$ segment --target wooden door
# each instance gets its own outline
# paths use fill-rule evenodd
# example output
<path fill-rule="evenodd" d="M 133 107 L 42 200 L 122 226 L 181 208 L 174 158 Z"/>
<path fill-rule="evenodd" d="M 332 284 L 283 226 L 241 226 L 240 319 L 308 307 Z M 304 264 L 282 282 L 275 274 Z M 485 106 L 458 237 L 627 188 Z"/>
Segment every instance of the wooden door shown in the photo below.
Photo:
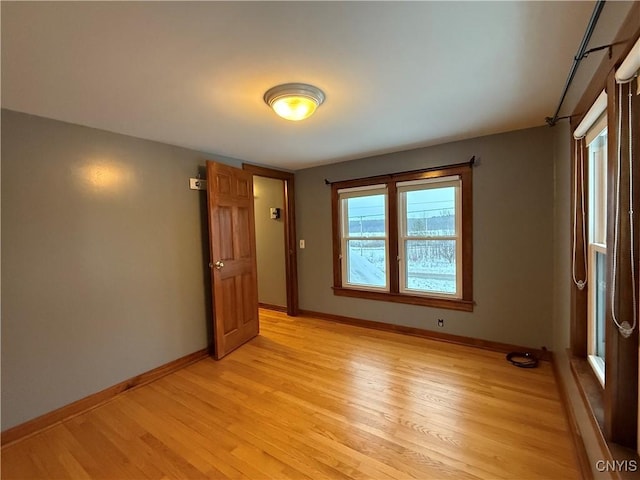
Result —
<path fill-rule="evenodd" d="M 214 162 L 207 162 L 207 186 L 211 263 L 214 315 L 213 324 L 215 358 L 219 359 L 257 335 L 259 331 L 255 229 L 252 174 L 242 170 Z"/>

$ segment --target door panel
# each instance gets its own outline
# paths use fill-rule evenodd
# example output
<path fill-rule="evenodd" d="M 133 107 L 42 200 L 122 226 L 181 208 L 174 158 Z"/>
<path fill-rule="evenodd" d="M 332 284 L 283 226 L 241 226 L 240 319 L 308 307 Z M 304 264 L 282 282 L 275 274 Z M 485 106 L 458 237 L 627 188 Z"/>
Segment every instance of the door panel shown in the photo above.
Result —
<path fill-rule="evenodd" d="M 226 335 L 238 330 L 238 325 L 236 311 L 233 307 L 236 301 L 236 290 L 235 286 L 236 282 L 234 277 L 224 279 L 220 280 L 221 284 L 220 289 L 222 293 L 222 297 L 220 305 L 223 309 L 229 310 L 229 314 L 222 316 L 223 330 L 222 334 Z"/>
<path fill-rule="evenodd" d="M 255 222 L 255 219 L 252 214 L 250 219 L 249 209 L 245 208 L 239 208 L 237 211 L 237 217 L 236 223 L 242 230 L 238 232 L 236 250 L 239 258 L 249 258 L 251 255 L 251 243 L 249 225 L 251 221 Z"/>
<path fill-rule="evenodd" d="M 229 195 L 231 192 L 231 179 L 229 175 L 227 175 L 223 172 L 216 172 L 215 181 L 216 179 L 215 185 L 217 189 L 217 195 Z"/>
<path fill-rule="evenodd" d="M 213 162 L 207 162 L 207 187 L 209 216 L 211 265 L 214 306 L 214 335 L 215 357 L 219 359 L 257 335 L 259 331 L 255 234 L 253 207 L 253 196 L 252 175 L 242 170 Z"/>
<path fill-rule="evenodd" d="M 250 275 L 243 275 L 241 279 L 242 285 L 242 305 L 249 304 L 251 300 L 250 296 L 252 292 L 252 284 L 253 280 Z M 258 313 L 249 311 L 244 315 L 242 320 L 245 324 L 256 320 L 254 316 Z"/>
<path fill-rule="evenodd" d="M 238 179 L 237 184 L 237 195 L 240 197 L 245 198 L 249 198 L 249 193 L 251 189 L 252 191 L 252 176 L 251 178 L 248 182 L 246 179 L 241 179 L 243 180 Z"/>
<path fill-rule="evenodd" d="M 224 260 L 233 258 L 233 232 L 232 209 L 228 207 L 223 207 L 219 206 L 217 218 L 218 222 L 218 237 L 219 259 Z"/>

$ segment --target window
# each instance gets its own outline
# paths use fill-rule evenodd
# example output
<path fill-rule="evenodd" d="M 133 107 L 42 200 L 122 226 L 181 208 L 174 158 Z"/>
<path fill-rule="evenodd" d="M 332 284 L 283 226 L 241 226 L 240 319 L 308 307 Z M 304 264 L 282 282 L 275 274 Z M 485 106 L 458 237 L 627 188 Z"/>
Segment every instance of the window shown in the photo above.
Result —
<path fill-rule="evenodd" d="M 388 235 L 386 211 L 387 207 L 387 192 L 385 184 L 369 187 L 355 188 L 339 191 L 341 208 L 341 251 L 344 258 L 342 262 L 342 276 L 345 286 L 385 291 L 389 290 L 387 261 L 388 255 Z"/>
<path fill-rule="evenodd" d="M 605 383 L 605 337 L 606 305 L 606 257 L 607 253 L 606 240 L 607 180 L 607 132 L 606 117 L 602 116 L 588 132 L 586 138 L 588 157 L 588 205 L 589 217 L 587 269 L 589 276 L 587 284 L 588 295 L 587 306 L 588 328 L 588 359 L 602 387 Z"/>
<path fill-rule="evenodd" d="M 470 164 L 334 183 L 332 187 L 333 202 L 334 266 L 334 293 L 338 295 L 473 311 L 472 295 L 471 168 Z"/>
<path fill-rule="evenodd" d="M 460 229 L 460 177 L 448 177 L 443 179 L 433 179 L 403 182 L 397 184 L 400 209 L 399 219 L 400 223 L 399 250 L 398 260 L 400 268 L 400 292 L 410 294 L 461 297 L 461 274 L 462 266 L 458 233 Z"/>

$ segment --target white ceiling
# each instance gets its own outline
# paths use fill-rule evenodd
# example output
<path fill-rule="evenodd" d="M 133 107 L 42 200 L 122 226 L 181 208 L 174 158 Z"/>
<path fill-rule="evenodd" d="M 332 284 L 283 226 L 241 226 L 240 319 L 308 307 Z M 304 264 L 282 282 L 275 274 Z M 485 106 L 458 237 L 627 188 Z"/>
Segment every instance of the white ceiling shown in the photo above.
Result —
<path fill-rule="evenodd" d="M 590 2 L 77 2 L 63 3 L 2 2 L 2 107 L 172 144 L 256 163 L 294 169 L 545 124 L 544 117 L 552 115 L 595 3 Z M 312 83 L 325 91 L 327 99 L 314 116 L 302 123 L 280 120 L 263 102 L 264 91 L 275 85 L 290 82 Z M 609 42 L 632 3 L 607 2 L 593 41 Z M 577 81 L 583 85 L 602 57 L 598 52 L 583 62 Z M 580 86 L 573 88 L 562 113 L 570 112 Z"/>

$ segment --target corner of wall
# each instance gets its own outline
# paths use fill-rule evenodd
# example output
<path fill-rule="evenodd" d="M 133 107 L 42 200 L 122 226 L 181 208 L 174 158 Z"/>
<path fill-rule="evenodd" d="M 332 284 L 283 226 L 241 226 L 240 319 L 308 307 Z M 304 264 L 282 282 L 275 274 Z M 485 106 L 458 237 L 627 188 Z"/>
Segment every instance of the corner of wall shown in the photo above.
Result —
<path fill-rule="evenodd" d="M 571 155 L 570 128 L 568 122 L 562 122 L 553 127 L 553 198 L 553 282 L 552 349 L 557 352 L 563 351 L 569 346 L 570 304 L 570 290 L 571 268 L 569 251 L 571 246 L 571 239 L 569 226 L 571 215 L 570 209 L 571 181 Z"/>

